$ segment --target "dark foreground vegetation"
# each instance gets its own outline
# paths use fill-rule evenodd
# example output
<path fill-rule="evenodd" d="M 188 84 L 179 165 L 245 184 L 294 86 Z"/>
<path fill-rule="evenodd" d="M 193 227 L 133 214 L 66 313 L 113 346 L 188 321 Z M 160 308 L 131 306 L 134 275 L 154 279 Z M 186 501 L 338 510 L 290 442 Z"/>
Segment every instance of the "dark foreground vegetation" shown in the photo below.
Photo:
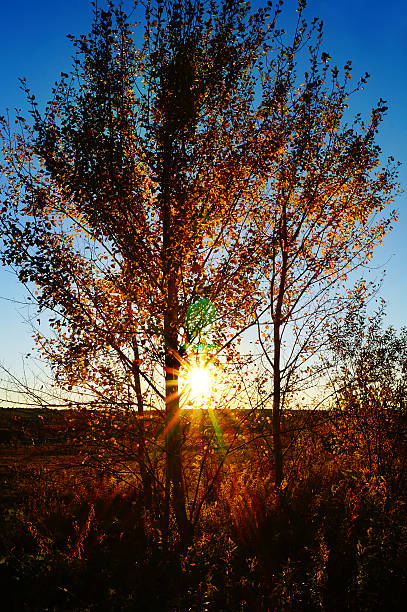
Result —
<path fill-rule="evenodd" d="M 193 473 L 205 478 L 208 491 L 190 547 L 182 548 L 173 525 L 168 543 L 164 541 L 160 514 L 163 503 L 160 489 L 151 488 L 148 500 L 140 482 L 137 465 L 123 461 L 123 449 L 127 447 L 128 460 L 137 437 L 137 419 L 77 411 L 2 410 L 0 467 L 3 481 L 1 504 L 1 568 L 3 610 L 84 610 L 215 610 L 403 610 L 407 592 L 407 527 L 404 442 L 399 440 L 398 448 L 385 448 L 384 442 L 406 430 L 401 411 L 384 415 L 390 428 L 382 424 L 381 447 L 375 443 L 374 428 L 370 427 L 370 459 L 360 438 L 360 419 L 347 420 L 346 436 L 339 412 L 293 412 L 286 415 L 283 428 L 286 453 L 286 477 L 278 494 L 273 484 L 273 462 L 269 448 L 271 429 L 269 411 L 250 413 L 243 411 L 219 412 L 215 424 L 210 412 L 185 411 L 181 420 L 188 431 L 184 447 L 187 485 L 188 465 L 204 466 Z M 199 436 L 207 435 L 216 429 L 218 443 L 212 445 L 213 460 L 204 462 Z M 234 451 L 228 455 L 213 487 L 208 487 L 223 448 L 234 438 Z M 143 418 L 149 429 L 159 440 L 159 415 Z"/>

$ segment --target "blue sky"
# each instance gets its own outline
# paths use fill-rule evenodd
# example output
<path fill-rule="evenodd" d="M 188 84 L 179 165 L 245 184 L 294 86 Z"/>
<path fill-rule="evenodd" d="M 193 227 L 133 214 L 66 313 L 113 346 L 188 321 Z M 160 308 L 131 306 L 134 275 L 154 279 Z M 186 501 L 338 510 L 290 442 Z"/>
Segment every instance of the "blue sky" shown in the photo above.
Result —
<path fill-rule="evenodd" d="M 338 67 L 343 66 L 348 59 L 352 59 L 354 77 L 367 71 L 372 75 L 366 90 L 355 99 L 350 111 L 368 113 L 380 96 L 388 101 L 389 112 L 381 128 L 379 140 L 384 156 L 392 155 L 403 163 L 399 179 L 403 186 L 407 185 L 407 10 L 404 0 L 389 0 L 385 3 L 374 0 L 308 0 L 307 17 L 317 16 L 324 21 L 324 47 Z M 21 0 L 17 3 L 2 0 L 1 4 L 0 69 L 0 115 L 5 113 L 6 108 L 25 108 L 25 98 L 19 87 L 18 77 L 26 77 L 40 104 L 45 102 L 55 81 L 62 71 L 67 72 L 71 67 L 72 45 L 65 35 L 87 33 L 90 28 L 92 10 L 89 0 Z M 383 246 L 378 249 L 372 267 L 379 268 L 370 272 L 369 278 L 379 277 L 383 268 L 387 269 L 380 295 L 387 301 L 388 322 L 397 327 L 407 324 L 407 217 L 406 204 L 407 194 L 403 194 L 395 203 L 399 211 L 399 222 Z M 28 310 L 12 303 L 9 299 L 24 300 L 24 290 L 10 271 L 0 268 L 0 362 L 12 368 L 17 368 L 22 355 L 30 351 L 32 345 L 30 328 L 25 321 Z M 296 0 L 286 0 L 281 21 L 289 27 L 295 15 Z M 131 6 L 131 1 L 127 0 L 124 6 Z"/>

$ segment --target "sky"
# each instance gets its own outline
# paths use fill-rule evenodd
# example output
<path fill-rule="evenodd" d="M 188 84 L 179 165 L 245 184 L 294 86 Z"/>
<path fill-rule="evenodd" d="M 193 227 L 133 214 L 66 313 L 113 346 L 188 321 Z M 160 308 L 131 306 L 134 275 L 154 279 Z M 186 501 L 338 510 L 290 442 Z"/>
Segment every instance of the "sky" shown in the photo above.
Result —
<path fill-rule="evenodd" d="M 399 178 L 402 186 L 407 186 L 407 123 L 406 119 L 407 79 L 407 12 L 404 0 L 389 0 L 385 3 L 374 0 L 308 0 L 306 14 L 307 18 L 318 17 L 324 21 L 324 48 L 339 68 L 352 59 L 354 78 L 367 72 L 372 76 L 364 92 L 356 98 L 350 108 L 351 114 L 362 113 L 368 118 L 370 109 L 381 97 L 388 102 L 389 109 L 380 131 L 378 141 L 383 151 L 383 160 L 391 154 L 402 163 Z M 69 72 L 73 50 L 66 34 L 88 34 L 91 25 L 92 9 L 89 0 L 21 0 L 17 3 L 10 0 L 0 0 L 2 23 L 0 27 L 0 116 L 8 109 L 26 109 L 24 95 L 19 86 L 18 77 L 26 77 L 29 85 L 41 106 L 49 99 L 52 86 L 62 72 Z M 387 304 L 387 322 L 397 328 L 407 325 L 407 213 L 406 206 L 407 192 L 394 202 L 399 214 L 399 220 L 393 231 L 387 238 L 383 247 L 378 248 L 370 270 L 363 271 L 368 279 L 377 279 L 386 271 L 380 294 Z M 26 321 L 30 314 L 25 306 L 14 301 L 25 301 L 25 291 L 11 270 L 0 268 L 0 363 L 14 371 L 18 370 L 23 355 L 31 351 L 32 345 L 30 324 Z M 289 30 L 295 17 L 296 0 L 286 0 L 283 8 L 282 23 Z M 123 5 L 131 7 L 131 1 L 127 0 Z M 256 0 L 252 3 L 256 6 L 261 3 Z"/>

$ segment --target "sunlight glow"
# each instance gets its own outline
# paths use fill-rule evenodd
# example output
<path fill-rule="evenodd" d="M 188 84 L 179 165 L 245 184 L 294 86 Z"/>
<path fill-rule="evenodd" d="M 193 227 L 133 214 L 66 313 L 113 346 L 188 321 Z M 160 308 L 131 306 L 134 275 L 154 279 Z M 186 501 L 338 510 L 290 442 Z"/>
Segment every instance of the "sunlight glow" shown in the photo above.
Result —
<path fill-rule="evenodd" d="M 211 375 L 207 369 L 197 367 L 190 370 L 188 374 L 187 381 L 190 387 L 193 394 L 200 395 L 209 395 L 211 388 Z"/>
<path fill-rule="evenodd" d="M 185 373 L 180 376 L 181 388 L 181 392 L 185 397 L 185 401 L 189 403 L 191 402 L 198 403 L 207 401 L 212 391 L 213 380 L 209 369 L 197 366 L 193 366 L 185 371 Z"/>

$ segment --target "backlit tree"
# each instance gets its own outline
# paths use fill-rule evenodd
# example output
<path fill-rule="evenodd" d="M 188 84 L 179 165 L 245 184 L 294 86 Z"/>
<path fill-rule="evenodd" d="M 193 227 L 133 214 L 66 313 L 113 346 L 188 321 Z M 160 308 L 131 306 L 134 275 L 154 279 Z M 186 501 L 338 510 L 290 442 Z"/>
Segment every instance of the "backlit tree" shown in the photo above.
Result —
<path fill-rule="evenodd" d="M 57 383 L 68 388 L 86 388 L 101 405 L 137 405 L 140 413 L 151 396 L 165 405 L 166 481 L 167 502 L 172 504 L 182 538 L 188 539 L 191 527 L 187 513 L 182 472 L 182 439 L 178 382 L 180 365 L 189 359 L 184 347 L 188 342 L 187 311 L 201 297 L 216 305 L 213 339 L 220 359 L 245 330 L 258 324 L 263 330 L 261 341 L 273 372 L 274 449 L 277 485 L 282 480 L 282 454 L 280 436 L 281 396 L 299 357 L 282 365 L 282 330 L 290 323 L 298 327 L 300 319 L 331 303 L 326 289 L 339 288 L 350 268 L 369 259 L 374 244 L 384 235 L 388 222 L 376 216 L 390 199 L 393 187 L 392 171 L 379 168 L 379 148 L 373 143 L 384 105 L 374 110 L 370 124 L 359 129 L 341 124 L 346 104 L 349 66 L 342 83 L 320 47 L 320 24 L 316 21 L 309 27 L 302 21 L 301 2 L 297 28 L 288 46 L 275 27 L 280 4 L 252 11 L 248 4 L 230 0 L 217 3 L 160 0 L 146 5 L 142 26 L 131 25 L 121 9 L 96 10 L 91 35 L 72 39 L 77 52 L 72 73 L 62 75 L 43 114 L 25 84 L 33 121 L 17 116 L 17 131 L 2 121 L 5 186 L 2 208 L 3 261 L 18 268 L 20 280 L 34 288 L 40 310 L 55 312 L 50 321 L 55 338 L 36 338 L 53 369 Z M 314 39 L 310 48 L 311 70 L 299 84 L 295 68 L 297 54 Z M 307 354 L 313 342 L 303 340 L 298 354 Z M 163 367 L 165 384 L 159 384 Z"/>

